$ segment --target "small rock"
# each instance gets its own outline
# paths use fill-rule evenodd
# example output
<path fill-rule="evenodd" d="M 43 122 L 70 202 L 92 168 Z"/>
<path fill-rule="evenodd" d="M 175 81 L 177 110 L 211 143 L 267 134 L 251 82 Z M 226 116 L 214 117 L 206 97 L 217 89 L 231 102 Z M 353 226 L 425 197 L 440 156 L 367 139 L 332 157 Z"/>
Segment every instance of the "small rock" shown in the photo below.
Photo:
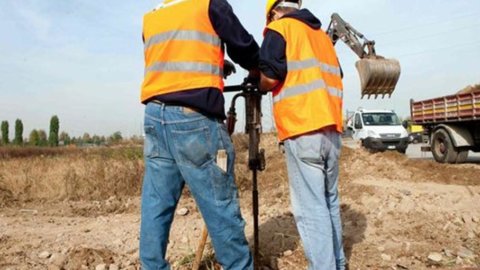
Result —
<path fill-rule="evenodd" d="M 397 266 L 398 268 L 403 269 L 409 269 L 406 265 L 398 263 Z"/>
<path fill-rule="evenodd" d="M 461 257 L 457 256 L 455 262 L 457 265 L 460 265 L 464 263 L 463 259 Z"/>
<path fill-rule="evenodd" d="M 108 269 L 111 270 L 119 270 L 119 266 L 115 264 L 110 264 Z"/>
<path fill-rule="evenodd" d="M 47 251 L 44 251 L 42 252 L 37 256 L 41 259 L 46 259 L 50 257 L 51 255 L 51 253 Z"/>
<path fill-rule="evenodd" d="M 65 264 L 66 257 L 65 255 L 56 253 L 53 253 L 49 259 L 49 264 L 59 266 L 63 266 L 64 262 Z"/>
<path fill-rule="evenodd" d="M 176 214 L 180 216 L 184 216 L 188 214 L 189 212 L 190 211 L 186 208 L 181 208 L 177 210 L 176 213 Z"/>
<path fill-rule="evenodd" d="M 463 223 L 461 219 L 457 217 L 457 219 L 456 217 L 453 221 L 454 224 L 459 226 L 462 225 L 463 225 Z"/>
<path fill-rule="evenodd" d="M 443 257 L 440 253 L 434 252 L 433 252 L 428 255 L 428 260 L 429 260 L 433 262 L 438 263 L 442 261 Z"/>
<path fill-rule="evenodd" d="M 106 269 L 106 264 L 100 264 L 96 266 L 95 269 L 96 270 L 106 270 L 107 268 Z"/>
<path fill-rule="evenodd" d="M 471 220 L 471 217 L 466 214 L 462 215 L 462 220 L 464 223 L 468 223 L 471 222 L 472 218 Z"/>
<path fill-rule="evenodd" d="M 475 254 L 470 250 L 464 247 L 460 247 L 458 251 L 457 252 L 457 256 L 462 257 L 460 258 L 473 259 L 475 256 Z"/>
<path fill-rule="evenodd" d="M 377 250 L 380 252 L 384 252 L 385 250 L 386 249 L 382 246 L 378 246 L 380 247 L 377 247 Z"/>
<path fill-rule="evenodd" d="M 400 192 L 407 196 L 410 196 L 412 194 L 411 191 L 407 190 L 400 190 Z"/>
<path fill-rule="evenodd" d="M 480 221 L 480 219 L 478 217 L 474 216 L 473 215 L 472 220 L 474 223 L 479 223 Z"/>
<path fill-rule="evenodd" d="M 283 255 L 286 256 L 290 256 L 294 253 L 290 250 L 288 250 L 284 252 Z"/>
<path fill-rule="evenodd" d="M 391 256 L 384 253 L 383 254 L 382 252 L 381 257 L 384 261 L 390 261 L 391 260 Z"/>
<path fill-rule="evenodd" d="M 452 257 L 453 255 L 453 251 L 452 251 L 448 249 L 444 248 L 443 250 L 444 254 L 448 257 Z"/>
<path fill-rule="evenodd" d="M 181 243 L 187 243 L 188 241 L 188 239 L 185 235 L 183 238 L 182 236 Z"/>
<path fill-rule="evenodd" d="M 475 233 L 472 231 L 470 231 L 467 236 L 468 238 L 473 239 L 475 238 Z"/>

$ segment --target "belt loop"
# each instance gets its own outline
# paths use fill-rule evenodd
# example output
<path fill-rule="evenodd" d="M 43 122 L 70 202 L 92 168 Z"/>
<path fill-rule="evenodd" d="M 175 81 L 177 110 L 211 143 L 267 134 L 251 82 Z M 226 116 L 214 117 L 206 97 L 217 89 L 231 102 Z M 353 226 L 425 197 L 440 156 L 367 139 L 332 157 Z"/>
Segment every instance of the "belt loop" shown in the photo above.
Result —
<path fill-rule="evenodd" d="M 162 121 L 164 122 L 161 122 L 165 125 L 168 121 L 166 118 L 166 116 L 165 116 L 167 112 L 167 104 L 163 103 L 161 104 L 162 112 Z"/>

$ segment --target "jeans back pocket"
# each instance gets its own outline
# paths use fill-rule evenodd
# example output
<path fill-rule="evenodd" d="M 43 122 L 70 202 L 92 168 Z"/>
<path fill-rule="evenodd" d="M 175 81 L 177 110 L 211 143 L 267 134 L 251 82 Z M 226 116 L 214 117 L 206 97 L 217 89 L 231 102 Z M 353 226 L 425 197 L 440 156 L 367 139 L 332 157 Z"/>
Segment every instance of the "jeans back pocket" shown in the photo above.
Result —
<path fill-rule="evenodd" d="M 186 165 L 198 167 L 202 166 L 213 159 L 210 149 L 211 142 L 208 127 L 205 126 L 192 129 L 172 129 L 172 135 L 174 138 L 174 143 L 176 151 L 178 155 L 179 160 Z"/>

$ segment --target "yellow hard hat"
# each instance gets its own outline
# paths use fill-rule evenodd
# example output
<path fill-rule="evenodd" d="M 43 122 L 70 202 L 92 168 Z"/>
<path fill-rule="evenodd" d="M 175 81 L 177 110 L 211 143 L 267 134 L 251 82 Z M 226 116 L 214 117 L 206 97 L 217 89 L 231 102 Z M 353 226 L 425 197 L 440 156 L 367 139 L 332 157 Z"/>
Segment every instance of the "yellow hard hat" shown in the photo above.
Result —
<path fill-rule="evenodd" d="M 280 2 L 284 3 L 285 6 L 291 6 L 292 4 L 296 5 L 298 4 L 293 4 L 296 2 L 299 4 L 296 7 L 300 8 L 302 4 L 302 0 L 293 0 L 289 1 L 281 0 L 267 0 L 266 9 L 266 15 L 267 21 L 269 16 L 269 15 L 273 8 L 277 6 Z"/>
<path fill-rule="evenodd" d="M 266 9 L 266 17 L 268 18 L 269 15 L 274 6 L 279 0 L 267 0 Z"/>

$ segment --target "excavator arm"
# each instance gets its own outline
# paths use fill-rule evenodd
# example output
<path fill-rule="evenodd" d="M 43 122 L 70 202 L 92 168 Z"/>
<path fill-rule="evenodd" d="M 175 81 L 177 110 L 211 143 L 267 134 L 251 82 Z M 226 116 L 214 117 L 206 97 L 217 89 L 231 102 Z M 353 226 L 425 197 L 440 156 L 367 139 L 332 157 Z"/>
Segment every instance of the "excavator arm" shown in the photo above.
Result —
<path fill-rule="evenodd" d="M 394 59 L 387 59 L 376 54 L 375 47 L 375 41 L 369 40 L 360 32 L 341 18 L 339 14 L 335 13 L 331 17 L 331 21 L 327 30 L 327 33 L 335 46 L 339 39 L 344 42 L 360 59 L 356 63 L 356 67 L 359 73 L 361 84 L 361 90 L 362 98 L 365 96 L 374 96 L 375 98 L 380 95 L 383 97 L 386 95 L 391 96 L 399 80 L 401 69 L 399 62 Z"/>
<path fill-rule="evenodd" d="M 358 55 L 362 59 L 369 56 L 376 56 L 375 47 L 375 41 L 371 41 L 365 38 L 365 36 L 348 23 L 343 20 L 338 13 L 333 13 L 331 17 L 331 21 L 328 28 L 327 33 L 335 46 L 339 38 Z M 364 51 L 366 47 L 369 51 Z M 363 43 L 360 41 L 362 39 Z"/>

